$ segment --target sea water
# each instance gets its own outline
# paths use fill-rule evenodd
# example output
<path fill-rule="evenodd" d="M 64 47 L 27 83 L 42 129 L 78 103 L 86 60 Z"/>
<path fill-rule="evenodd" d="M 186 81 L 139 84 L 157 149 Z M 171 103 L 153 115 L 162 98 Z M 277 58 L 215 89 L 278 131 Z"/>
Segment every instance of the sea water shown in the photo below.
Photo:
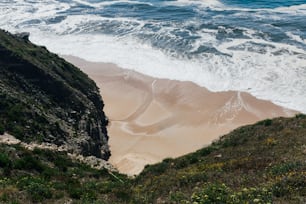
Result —
<path fill-rule="evenodd" d="M 212 91 L 222 91 L 233 90 L 249 92 L 259 98 L 270 100 L 277 104 L 306 113 L 306 0 L 111 0 L 0 0 L 0 28 L 13 32 L 31 32 L 30 40 L 38 44 L 46 46 L 50 51 L 60 54 L 77 56 L 91 61 L 104 62 L 112 62 L 124 68 L 133 70 L 156 77 L 187 81 L 191 81 Z"/>

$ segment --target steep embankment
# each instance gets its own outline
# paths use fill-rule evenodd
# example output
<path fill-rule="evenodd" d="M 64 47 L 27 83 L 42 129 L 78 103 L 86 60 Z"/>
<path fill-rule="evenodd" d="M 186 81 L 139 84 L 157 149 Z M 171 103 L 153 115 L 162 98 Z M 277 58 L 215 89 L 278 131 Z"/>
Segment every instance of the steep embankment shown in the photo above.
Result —
<path fill-rule="evenodd" d="M 298 115 L 293 118 L 282 118 L 270 119 L 237 129 L 206 148 L 176 159 L 166 159 L 161 163 L 146 167 L 144 171 L 134 179 L 103 169 L 94 169 L 77 161 L 69 154 L 73 149 L 78 153 L 108 158 L 109 153 L 105 126 L 107 122 L 102 111 L 103 103 L 94 82 L 77 69 L 43 48 L 32 45 L 29 41 L 0 31 L 0 138 L 5 130 L 23 141 L 45 142 L 67 146 L 62 152 L 36 148 L 30 150 L 24 143 L 18 142 L 14 144 L 0 144 L 0 203 L 238 203 L 306 203 L 306 115 Z"/>
<path fill-rule="evenodd" d="M 306 203 L 306 115 L 298 115 L 294 118 L 280 118 L 264 120 L 253 125 L 245 126 L 237 129 L 226 135 L 208 147 L 191 154 L 175 159 L 165 159 L 162 163 L 147 167 L 136 179 L 136 184 L 133 191 L 136 196 L 135 203 L 150 203 L 158 201 L 161 203 L 193 203 Z"/>
<path fill-rule="evenodd" d="M 210 146 L 188 155 L 175 159 L 167 159 L 158 165 L 147 166 L 141 174 L 133 179 L 117 173 L 93 169 L 85 165 L 71 160 L 65 152 L 53 152 L 48 150 L 36 149 L 30 151 L 19 145 L 8 145 L 0 144 L 0 203 L 69 203 L 152 203 L 227 203 L 231 204 L 250 203 L 306 203 L 306 115 L 299 115 L 294 118 L 280 118 L 262 121 L 254 125 L 245 126 L 232 132 Z"/>
<path fill-rule="evenodd" d="M 29 42 L 26 35 L 12 35 L 0 30 L 0 133 L 6 131 L 23 141 L 49 142 L 61 146 L 66 146 L 68 150 L 87 156 L 91 155 L 102 158 L 108 159 L 110 154 L 107 142 L 108 138 L 106 129 L 107 121 L 103 111 L 103 102 L 100 96 L 98 88 L 92 80 L 77 68 L 60 58 L 56 55 L 49 52 L 43 47 L 36 46 Z"/>

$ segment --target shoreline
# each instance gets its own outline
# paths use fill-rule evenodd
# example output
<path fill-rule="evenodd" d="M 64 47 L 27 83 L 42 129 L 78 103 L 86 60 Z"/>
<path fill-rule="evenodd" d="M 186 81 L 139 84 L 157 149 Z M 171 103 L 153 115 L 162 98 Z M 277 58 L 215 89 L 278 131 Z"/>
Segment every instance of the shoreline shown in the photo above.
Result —
<path fill-rule="evenodd" d="M 130 70 L 122 69 L 113 64 L 91 62 L 72 56 L 63 56 L 64 59 L 78 67 L 95 81 L 100 90 L 105 105 L 104 110 L 110 121 L 108 129 L 109 137 L 109 143 L 112 155 L 109 162 L 121 172 L 130 175 L 140 174 L 145 165 L 159 162 L 166 158 L 180 156 L 197 150 L 209 144 L 223 135 L 240 126 L 254 123 L 259 120 L 281 116 L 287 117 L 292 116 L 297 112 L 276 105 L 269 101 L 261 100 L 247 93 L 231 91 L 225 92 L 212 92 L 191 82 L 186 82 L 164 79 L 159 79 L 144 75 Z"/>

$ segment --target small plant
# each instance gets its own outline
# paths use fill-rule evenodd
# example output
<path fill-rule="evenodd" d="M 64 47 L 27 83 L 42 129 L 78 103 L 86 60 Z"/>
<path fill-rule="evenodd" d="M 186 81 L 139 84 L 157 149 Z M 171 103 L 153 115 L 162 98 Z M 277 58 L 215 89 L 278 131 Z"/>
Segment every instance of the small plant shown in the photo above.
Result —
<path fill-rule="evenodd" d="M 272 124 L 272 120 L 270 119 L 265 119 L 267 120 L 263 120 L 257 123 L 257 125 L 271 126 Z"/>
<path fill-rule="evenodd" d="M 295 116 L 296 118 L 305 119 L 306 117 L 306 115 L 304 114 L 298 114 Z"/>
<path fill-rule="evenodd" d="M 301 168 L 302 166 L 303 165 L 299 162 L 292 162 L 290 163 L 286 163 L 277 165 L 272 167 L 271 172 L 274 175 L 281 175 L 289 172 L 290 171 L 296 170 Z"/>
<path fill-rule="evenodd" d="M 175 191 L 177 192 L 170 192 L 170 195 L 169 196 L 171 201 L 175 202 L 176 203 L 187 203 L 187 199 L 188 199 L 185 194 L 179 191 Z"/>
<path fill-rule="evenodd" d="M 14 162 L 14 167 L 17 169 L 31 170 L 35 170 L 39 172 L 42 172 L 45 168 L 45 167 L 38 159 L 33 157 L 34 156 L 29 154 L 22 157 Z"/>
<path fill-rule="evenodd" d="M 4 175 L 9 175 L 11 171 L 12 167 L 12 162 L 9 157 L 6 153 L 0 153 L 0 168 L 3 168 L 3 171 Z"/>
<path fill-rule="evenodd" d="M 163 161 L 163 162 L 160 163 L 156 165 L 152 165 L 146 166 L 146 171 L 149 171 L 154 174 L 160 174 L 166 171 L 167 167 L 168 167 L 168 163 Z"/>
<path fill-rule="evenodd" d="M 306 196 L 306 187 L 305 189 L 306 183 L 306 175 L 301 174 L 297 173 L 288 173 L 287 175 L 283 177 L 280 181 L 276 182 L 272 187 L 272 191 L 274 196 L 279 197 L 284 197 L 289 198 L 296 194 L 298 194 L 302 196 Z"/>
<path fill-rule="evenodd" d="M 273 146 L 277 144 L 277 140 L 273 138 L 269 137 L 265 140 L 264 144 L 265 142 L 265 145 L 269 146 Z"/>
<path fill-rule="evenodd" d="M 193 194 L 191 198 L 194 204 L 195 203 L 203 204 L 217 203 L 227 203 L 228 198 L 230 194 L 230 189 L 224 184 L 214 184 L 208 183 L 208 184 L 204 186 L 201 190 Z"/>
<path fill-rule="evenodd" d="M 41 201 L 52 198 L 52 193 L 50 184 L 49 184 L 44 180 L 40 178 L 32 177 L 22 177 L 17 183 L 17 187 L 21 189 L 26 191 L 31 200 L 36 202 Z"/>
<path fill-rule="evenodd" d="M 8 167 L 12 165 L 12 163 L 9 157 L 6 153 L 0 153 L 0 167 L 3 168 Z"/>
<path fill-rule="evenodd" d="M 5 127 L 1 124 L 0 125 L 0 135 L 3 135 L 5 131 Z"/>

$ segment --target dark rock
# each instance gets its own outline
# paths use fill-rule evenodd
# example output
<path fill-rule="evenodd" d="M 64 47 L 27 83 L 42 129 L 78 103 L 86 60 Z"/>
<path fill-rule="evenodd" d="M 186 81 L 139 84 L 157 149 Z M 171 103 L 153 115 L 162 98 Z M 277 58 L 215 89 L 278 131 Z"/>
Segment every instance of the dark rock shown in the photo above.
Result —
<path fill-rule="evenodd" d="M 104 105 L 96 85 L 88 76 L 72 65 L 56 55 L 49 52 L 44 48 L 34 45 L 28 41 L 29 33 L 22 33 L 13 35 L 0 30 L 0 123 L 6 131 L 23 141 L 29 142 L 34 141 L 43 142 L 47 142 L 59 145 L 66 145 L 72 152 L 82 154 L 86 156 L 94 156 L 106 159 L 110 156 L 106 126 L 108 122 L 103 111 Z"/>
<path fill-rule="evenodd" d="M 29 40 L 30 33 L 28 32 L 20 32 L 22 33 L 18 33 L 14 35 L 18 38 L 20 38 L 26 41 L 30 41 Z"/>

